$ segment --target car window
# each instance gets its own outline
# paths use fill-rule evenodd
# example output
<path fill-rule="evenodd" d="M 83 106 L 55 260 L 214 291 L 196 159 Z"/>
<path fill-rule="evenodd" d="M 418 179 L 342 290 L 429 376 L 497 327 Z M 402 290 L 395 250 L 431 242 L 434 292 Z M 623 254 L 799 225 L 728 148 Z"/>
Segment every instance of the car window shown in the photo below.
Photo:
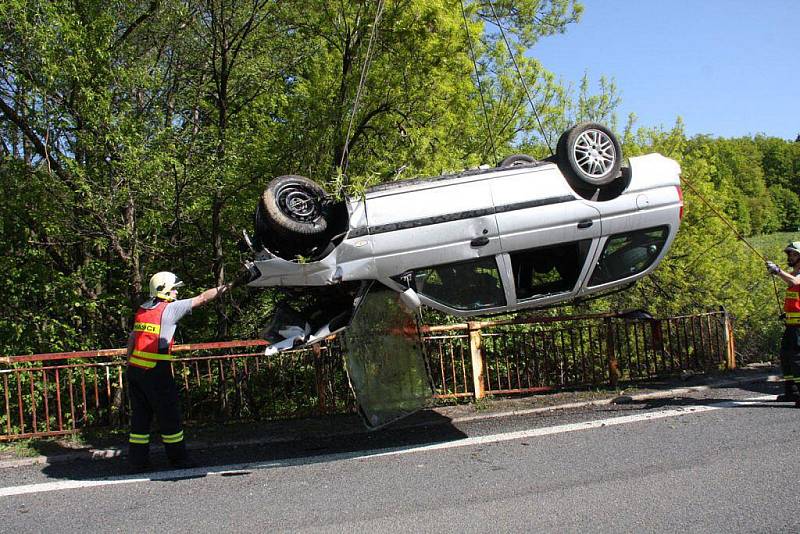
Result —
<path fill-rule="evenodd" d="M 648 268 L 660 254 L 668 236 L 668 230 L 666 226 L 653 228 L 615 235 L 609 237 L 589 282 L 589 286 L 595 286 L 626 278 L 640 273 Z"/>
<path fill-rule="evenodd" d="M 413 280 L 415 292 L 449 307 L 460 310 L 477 310 L 497 307 L 506 305 L 504 292 L 496 262 L 493 256 L 473 261 L 420 268 L 395 278 L 399 282 L 407 284 Z"/>
<path fill-rule="evenodd" d="M 540 248 L 513 252 L 509 254 L 512 265 L 512 271 L 516 288 L 517 300 L 525 300 L 572 291 L 578 282 L 578 278 L 586 259 L 591 243 L 590 239 Z"/>

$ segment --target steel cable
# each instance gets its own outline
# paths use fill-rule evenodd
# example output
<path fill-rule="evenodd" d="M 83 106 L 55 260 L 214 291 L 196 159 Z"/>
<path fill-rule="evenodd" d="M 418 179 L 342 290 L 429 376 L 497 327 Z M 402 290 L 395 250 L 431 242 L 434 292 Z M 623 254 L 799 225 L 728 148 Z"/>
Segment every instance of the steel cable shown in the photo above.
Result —
<path fill-rule="evenodd" d="M 473 46 L 471 34 L 469 30 L 467 17 L 463 0 L 460 0 L 461 9 L 470 56 L 474 69 L 482 107 L 488 133 L 489 133 L 489 141 L 495 161 L 495 165 L 500 164 L 495 145 L 494 135 L 492 131 L 488 115 L 484 94 L 484 90 L 481 81 L 475 53 Z"/>
<path fill-rule="evenodd" d="M 347 183 L 347 167 L 349 163 L 348 152 L 349 154 L 349 145 L 353 124 L 358 107 L 363 87 L 364 87 L 370 61 L 372 48 L 377 32 L 377 27 L 383 10 L 384 0 L 379 0 L 369 40 L 364 62 L 362 66 L 359 83 L 350 117 L 349 123 L 341 158 L 339 166 L 344 177 L 344 183 Z"/>
<path fill-rule="evenodd" d="M 554 155 L 550 140 L 546 134 L 542 123 L 531 96 L 527 85 L 523 77 L 515 58 L 514 54 L 502 25 L 496 13 L 493 1 L 492 0 L 488 0 L 488 3 L 492 12 L 492 15 L 505 43 L 514 67 L 520 81 L 522 85 L 543 138 L 547 145 L 551 155 Z"/>

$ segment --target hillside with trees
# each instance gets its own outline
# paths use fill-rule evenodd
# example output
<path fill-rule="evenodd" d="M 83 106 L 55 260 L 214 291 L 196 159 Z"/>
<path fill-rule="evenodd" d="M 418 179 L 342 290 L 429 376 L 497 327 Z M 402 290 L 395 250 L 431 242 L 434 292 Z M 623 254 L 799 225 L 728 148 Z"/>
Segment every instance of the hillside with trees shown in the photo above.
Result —
<path fill-rule="evenodd" d="M 131 325 L 131 309 L 143 299 L 149 275 L 161 269 L 178 272 L 192 294 L 232 278 L 242 261 L 236 245 L 242 229 L 251 229 L 256 201 L 266 183 L 277 174 L 300 174 L 313 178 L 333 194 L 355 194 L 372 184 L 496 163 L 506 155 L 523 151 L 543 158 L 565 127 L 582 120 L 595 120 L 615 127 L 620 94 L 612 80 L 584 81 L 578 88 L 565 86 L 535 60 L 535 42 L 579 22 L 582 6 L 573 0 L 464 1 L 436 0 L 381 0 L 376 2 L 163 0 L 158 2 L 5 0 L 0 6 L 0 229 L 4 289 L 0 296 L 0 353 L 48 352 L 123 345 Z M 668 260 L 632 290 L 576 307 L 581 310 L 638 307 L 664 315 L 724 306 L 733 313 L 752 353 L 771 348 L 779 327 L 773 285 L 760 262 L 688 187 L 684 187 L 687 215 Z M 681 162 L 684 180 L 733 221 L 744 236 L 794 231 L 800 226 L 800 143 L 763 136 L 734 139 L 685 136 L 679 119 L 670 131 L 639 129 L 631 117 L 619 133 L 628 157 L 656 150 Z M 193 317 L 185 330 L 197 341 L 253 336 L 273 305 L 272 291 L 242 292 Z M 498 28 L 510 35 L 513 59 Z M 780 247 L 768 253 L 782 262 Z M 526 86 L 539 116 L 532 113 Z M 515 62 L 526 82 L 519 83 Z"/>

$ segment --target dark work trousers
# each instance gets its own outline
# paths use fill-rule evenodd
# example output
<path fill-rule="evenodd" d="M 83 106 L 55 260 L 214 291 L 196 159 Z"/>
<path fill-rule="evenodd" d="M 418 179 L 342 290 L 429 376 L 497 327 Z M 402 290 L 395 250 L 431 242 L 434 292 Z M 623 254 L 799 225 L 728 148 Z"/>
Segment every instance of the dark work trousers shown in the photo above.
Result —
<path fill-rule="evenodd" d="M 134 443 L 133 437 L 129 446 L 129 462 L 136 467 L 148 464 L 149 448 L 149 436 L 152 420 L 155 415 L 169 461 L 174 464 L 186 461 L 186 450 L 182 432 L 181 413 L 177 386 L 171 372 L 170 363 L 165 361 L 159 361 L 153 369 L 144 369 L 131 365 L 127 366 L 127 379 L 131 410 L 131 435 L 148 436 L 145 443 Z"/>
<path fill-rule="evenodd" d="M 780 357 L 782 374 L 784 375 L 785 394 L 791 397 L 798 396 L 800 399 L 800 326 L 787 326 L 781 341 Z"/>

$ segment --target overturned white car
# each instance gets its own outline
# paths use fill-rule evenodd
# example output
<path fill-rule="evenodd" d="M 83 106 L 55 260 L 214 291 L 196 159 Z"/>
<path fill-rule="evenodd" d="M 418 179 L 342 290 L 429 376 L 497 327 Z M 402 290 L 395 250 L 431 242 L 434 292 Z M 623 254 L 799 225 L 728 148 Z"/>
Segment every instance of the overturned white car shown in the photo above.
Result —
<path fill-rule="evenodd" d="M 458 316 L 489 314 L 541 307 L 628 285 L 651 271 L 665 255 L 679 227 L 683 207 L 678 163 L 658 154 L 631 158 L 624 168 L 619 143 L 604 126 L 583 122 L 561 135 L 555 157 L 539 162 L 526 155 L 509 156 L 496 168 L 467 171 L 454 175 L 384 184 L 368 191 L 364 197 L 337 201 L 327 197 L 319 185 L 301 176 L 281 176 L 269 182 L 256 211 L 256 240 L 244 239 L 254 256 L 248 265 L 252 278 L 250 287 L 300 288 L 318 297 L 307 310 L 298 312 L 291 306 L 279 305 L 264 330 L 268 354 L 320 341 L 331 333 L 349 327 L 342 338 L 345 368 L 366 425 L 373 430 L 430 404 L 433 392 L 413 309 L 422 304 Z"/>
<path fill-rule="evenodd" d="M 545 306 L 628 284 L 652 271 L 664 256 L 678 230 L 683 207 L 678 163 L 657 153 L 633 158 L 623 167 L 620 145 L 611 131 L 596 123 L 582 123 L 562 134 L 555 158 L 538 162 L 527 156 L 511 156 L 496 168 L 466 171 L 459 174 L 388 183 L 370 189 L 364 197 L 335 202 L 327 198 L 320 186 L 301 176 L 282 176 L 271 181 L 260 200 L 257 211 L 251 286 L 326 286 L 373 280 L 437 310 L 460 316 L 497 313 Z"/>

